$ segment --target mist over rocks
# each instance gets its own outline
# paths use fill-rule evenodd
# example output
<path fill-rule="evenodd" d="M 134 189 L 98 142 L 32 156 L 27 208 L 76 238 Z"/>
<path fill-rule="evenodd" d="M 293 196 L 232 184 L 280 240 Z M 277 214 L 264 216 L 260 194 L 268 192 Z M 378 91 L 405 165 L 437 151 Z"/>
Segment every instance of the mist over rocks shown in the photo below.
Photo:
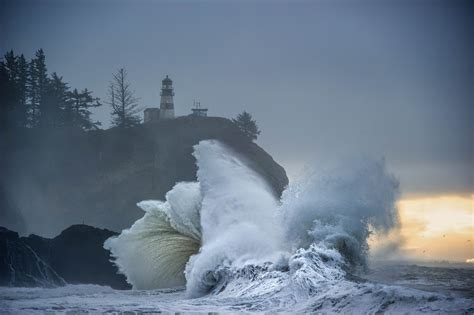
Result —
<path fill-rule="evenodd" d="M 13 204 L 4 188 L 0 184 L 0 220 L 1 224 L 8 223 L 10 228 L 15 231 L 21 234 L 25 233 L 25 224 L 24 219 L 21 214 L 18 208 Z"/>
<path fill-rule="evenodd" d="M 272 157 L 256 144 L 250 140 L 228 119 L 216 117 L 180 117 L 175 119 L 144 124 L 128 129 L 115 128 L 85 132 L 75 129 L 58 128 L 45 130 L 18 129 L 5 134 L 0 140 L 2 177 L 0 181 L 11 207 L 18 209 L 24 221 L 26 232 L 51 237 L 70 225 L 81 223 L 117 231 L 129 226 L 144 214 L 135 204 L 141 200 L 156 199 L 162 200 L 167 192 L 179 181 L 196 181 L 196 164 L 192 154 L 194 146 L 202 140 L 213 139 L 219 140 L 228 145 L 244 158 L 252 168 L 266 180 L 278 199 L 289 182 L 284 169 L 274 161 Z M 7 227 L 14 226 L 16 220 L 7 220 L 1 224 Z"/>

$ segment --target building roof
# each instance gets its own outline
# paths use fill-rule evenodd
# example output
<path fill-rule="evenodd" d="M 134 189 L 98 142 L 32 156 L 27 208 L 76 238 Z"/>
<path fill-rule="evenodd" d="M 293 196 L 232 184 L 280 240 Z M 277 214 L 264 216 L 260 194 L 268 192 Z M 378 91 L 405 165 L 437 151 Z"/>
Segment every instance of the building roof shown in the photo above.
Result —
<path fill-rule="evenodd" d="M 165 84 L 170 85 L 172 84 L 172 80 L 167 76 L 169 75 L 166 75 L 166 78 L 162 80 L 162 83 Z"/>

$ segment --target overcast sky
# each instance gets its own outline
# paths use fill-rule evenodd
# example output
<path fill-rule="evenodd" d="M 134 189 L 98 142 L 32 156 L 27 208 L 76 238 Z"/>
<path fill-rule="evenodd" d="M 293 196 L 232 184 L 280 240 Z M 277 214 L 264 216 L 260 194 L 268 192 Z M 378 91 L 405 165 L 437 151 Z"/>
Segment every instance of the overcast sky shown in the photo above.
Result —
<path fill-rule="evenodd" d="M 389 168 L 400 178 L 404 194 L 474 193 L 473 175 L 474 99 L 473 34 L 474 8 L 468 1 L 314 1 L 310 2 L 242 1 L 207 2 L 107 1 L 0 1 L 0 49 L 2 54 L 11 48 L 30 59 L 38 48 L 45 49 L 48 70 L 58 72 L 72 87 L 92 89 L 95 95 L 104 99 L 111 74 L 120 67 L 126 67 L 133 87 L 143 107 L 158 106 L 161 80 L 167 73 L 175 81 L 175 108 L 178 115 L 189 114 L 193 99 L 199 99 L 212 116 L 232 117 L 244 110 L 250 111 L 263 131 L 257 143 L 268 151 L 294 178 L 304 164 L 318 168 L 342 157 L 359 154 L 386 158 Z M 105 106 L 95 114 L 106 128 L 109 124 L 109 109 Z"/>

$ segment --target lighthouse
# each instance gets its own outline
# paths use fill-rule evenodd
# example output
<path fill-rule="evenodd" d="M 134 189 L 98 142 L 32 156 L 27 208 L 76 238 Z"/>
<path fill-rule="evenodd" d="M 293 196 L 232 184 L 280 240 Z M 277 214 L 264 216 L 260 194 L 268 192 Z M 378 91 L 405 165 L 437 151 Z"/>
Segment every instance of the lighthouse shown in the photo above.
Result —
<path fill-rule="evenodd" d="M 162 86 L 160 96 L 161 94 L 160 109 L 159 118 L 162 119 L 172 119 L 175 117 L 174 114 L 174 107 L 173 98 L 174 94 L 172 84 L 172 80 L 166 74 L 166 78 L 162 80 Z"/>

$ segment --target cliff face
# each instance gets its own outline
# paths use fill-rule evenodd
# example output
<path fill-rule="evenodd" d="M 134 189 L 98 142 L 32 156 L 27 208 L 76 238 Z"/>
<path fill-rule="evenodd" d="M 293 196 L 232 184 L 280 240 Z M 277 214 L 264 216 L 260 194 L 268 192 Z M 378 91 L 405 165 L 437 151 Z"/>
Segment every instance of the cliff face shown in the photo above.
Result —
<path fill-rule="evenodd" d="M 0 139 L 0 151 L 5 153 L 0 159 L 2 174 L 0 184 L 11 207 L 17 208 L 23 217 L 27 232 L 51 237 L 69 225 L 82 223 L 118 231 L 129 226 L 144 213 L 135 206 L 138 201 L 149 199 L 163 199 L 165 194 L 178 181 L 192 181 L 196 179 L 196 165 L 192 155 L 193 145 L 204 139 L 217 139 L 227 144 L 249 161 L 251 167 L 264 177 L 278 198 L 288 182 L 284 169 L 273 160 L 271 156 L 257 145 L 245 138 L 230 120 L 216 117 L 199 118 L 183 117 L 172 120 L 139 126 L 127 130 L 113 129 L 90 132 L 63 129 L 50 131 L 19 130 Z M 9 228 L 14 222 L 1 222 Z"/>

